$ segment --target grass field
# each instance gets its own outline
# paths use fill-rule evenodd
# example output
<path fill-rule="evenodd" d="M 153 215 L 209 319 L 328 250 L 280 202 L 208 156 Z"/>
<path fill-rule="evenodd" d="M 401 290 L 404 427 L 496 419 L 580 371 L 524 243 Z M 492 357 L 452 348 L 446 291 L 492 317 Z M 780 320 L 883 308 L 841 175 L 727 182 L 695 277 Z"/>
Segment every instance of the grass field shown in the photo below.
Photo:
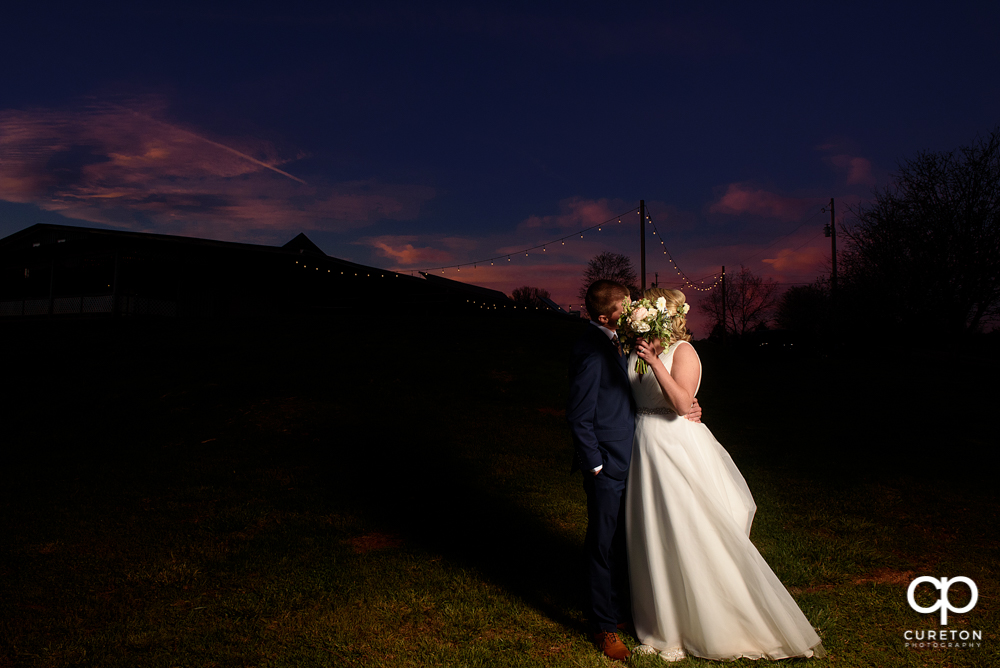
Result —
<path fill-rule="evenodd" d="M 607 666 L 589 643 L 582 623 L 580 555 L 586 520 L 580 474 L 569 475 L 571 442 L 563 415 L 568 348 L 580 324 L 545 319 L 416 322 L 408 339 L 355 339 L 344 323 L 317 321 L 219 324 L 79 323 L 34 327 L 5 325 L 0 527 L 0 666 Z M 737 358 L 700 343 L 706 376 L 700 394 L 706 421 L 740 466 L 758 503 L 752 539 L 821 633 L 829 658 L 795 662 L 804 666 L 1000 666 L 997 516 L 992 417 L 999 392 L 981 381 L 997 372 L 996 363 L 933 353 L 877 354 L 858 345 L 835 359 Z M 918 615 L 906 603 L 906 587 L 917 575 L 971 577 L 980 596 L 972 612 L 950 616 L 948 629 L 983 632 L 978 648 L 906 648 L 903 631 L 939 629 L 936 615 Z M 661 665 L 655 657 L 636 657 L 631 666 Z M 969 594 L 956 586 L 951 603 L 962 606 Z"/>

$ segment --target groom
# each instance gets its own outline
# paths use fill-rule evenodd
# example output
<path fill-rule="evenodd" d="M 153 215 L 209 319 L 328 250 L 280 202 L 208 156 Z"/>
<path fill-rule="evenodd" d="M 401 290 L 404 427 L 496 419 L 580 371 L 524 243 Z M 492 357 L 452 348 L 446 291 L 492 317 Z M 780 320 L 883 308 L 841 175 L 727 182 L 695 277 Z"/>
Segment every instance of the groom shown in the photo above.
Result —
<path fill-rule="evenodd" d="M 625 286 L 611 280 L 598 280 L 588 288 L 585 303 L 591 322 L 573 348 L 570 365 L 569 401 L 566 414 L 573 436 L 575 451 L 572 470 L 582 469 L 587 500 L 588 526 L 584 545 L 588 596 L 585 612 L 592 627 L 594 641 L 604 654 L 613 659 L 624 661 L 631 654 L 616 632 L 630 619 L 629 589 L 625 535 L 625 490 L 634 434 L 635 408 L 627 374 L 626 363 L 617 335 L 618 320 L 630 293 Z M 687 418 L 698 422 L 701 412 L 696 402 Z"/>

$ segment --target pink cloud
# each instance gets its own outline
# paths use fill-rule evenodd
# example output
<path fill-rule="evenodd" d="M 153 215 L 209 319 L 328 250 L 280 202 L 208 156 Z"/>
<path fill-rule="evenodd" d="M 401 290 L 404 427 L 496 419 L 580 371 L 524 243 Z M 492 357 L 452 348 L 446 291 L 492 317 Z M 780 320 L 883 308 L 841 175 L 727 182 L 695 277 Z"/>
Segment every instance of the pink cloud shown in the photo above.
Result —
<path fill-rule="evenodd" d="M 827 154 L 823 159 L 828 164 L 832 166 L 838 171 L 846 174 L 846 185 L 873 185 L 876 181 L 873 171 L 873 166 L 870 160 L 857 154 L 862 150 L 858 143 L 846 137 L 839 137 L 820 145 L 815 148 Z"/>
<path fill-rule="evenodd" d="M 839 169 L 847 172 L 847 176 L 846 181 L 848 185 L 870 185 L 874 183 L 874 178 L 872 172 L 872 164 L 868 159 L 844 154 L 831 156 L 829 159 L 832 164 Z"/>
<path fill-rule="evenodd" d="M 536 228 L 553 229 L 583 229 L 603 222 L 613 218 L 622 212 L 627 207 L 623 204 L 609 202 L 606 198 L 595 200 L 589 200 L 577 197 L 572 197 L 559 202 L 560 213 L 552 215 L 539 216 L 535 215 L 528 218 L 519 225 L 519 229 L 532 229 Z"/>
<path fill-rule="evenodd" d="M 354 243 L 368 245 L 376 249 L 380 255 L 407 267 L 406 271 L 414 265 L 420 265 L 422 269 L 428 265 L 444 265 L 455 261 L 454 255 L 450 252 L 428 246 L 416 247 L 412 244 L 417 238 L 413 236 L 380 236 L 363 238 Z"/>
<path fill-rule="evenodd" d="M 802 249 L 795 250 L 788 248 L 780 249 L 774 258 L 765 258 L 760 261 L 769 265 L 772 271 L 780 275 L 794 274 L 799 275 L 810 273 L 818 273 L 823 266 L 823 262 L 830 256 L 820 247 L 809 247 Z"/>
<path fill-rule="evenodd" d="M 287 230 L 341 230 L 365 226 L 381 220 L 407 220 L 417 217 L 421 206 L 435 195 L 433 189 L 421 185 L 383 183 L 373 179 L 334 183 L 311 182 L 294 173 L 293 161 L 304 155 L 269 142 L 243 137 L 207 138 L 163 120 L 163 105 L 151 100 L 125 107 L 114 104 L 98 104 L 75 110 L 45 109 L 0 111 L 0 199 L 33 204 L 75 219 L 124 227 L 242 240 L 287 236 Z"/>
<path fill-rule="evenodd" d="M 731 215 L 749 215 L 775 218 L 784 221 L 791 221 L 800 218 L 807 209 L 815 205 L 815 201 L 784 196 L 761 189 L 756 188 L 744 183 L 732 183 L 727 186 L 726 191 L 718 201 L 710 205 L 709 212 Z"/>
<path fill-rule="evenodd" d="M 696 281 L 705 278 L 707 284 L 712 282 L 711 277 L 719 273 L 723 264 L 728 272 L 737 271 L 741 263 L 759 275 L 784 283 L 811 282 L 828 271 L 829 241 L 821 236 L 815 239 L 818 227 L 805 229 L 782 241 L 785 247 L 778 249 L 766 249 L 766 243 L 756 244 L 745 243 L 704 247 L 690 250 L 679 261 L 684 272 L 689 278 Z M 685 290 L 674 270 L 668 264 L 665 271 L 662 262 L 652 264 L 660 273 L 661 282 Z"/>

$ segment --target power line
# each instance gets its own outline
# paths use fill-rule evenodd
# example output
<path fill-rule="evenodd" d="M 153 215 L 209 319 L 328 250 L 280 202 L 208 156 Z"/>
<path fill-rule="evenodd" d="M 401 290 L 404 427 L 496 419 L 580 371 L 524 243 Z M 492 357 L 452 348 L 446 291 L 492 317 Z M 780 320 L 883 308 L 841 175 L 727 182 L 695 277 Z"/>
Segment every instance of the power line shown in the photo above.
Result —
<path fill-rule="evenodd" d="M 707 292 L 714 288 L 723 277 L 719 275 L 710 275 L 700 279 L 692 280 L 683 272 L 666 247 L 662 237 L 649 215 L 647 205 L 647 219 L 653 226 L 655 235 L 660 238 L 660 242 L 665 254 L 685 287 Z M 740 263 L 742 265 L 750 259 L 763 253 L 796 232 L 825 211 L 820 209 L 800 223 L 788 233 L 776 238 L 767 246 L 744 258 Z M 822 232 L 821 230 L 791 251 L 796 251 L 815 240 Z M 705 280 L 713 279 L 713 283 L 707 288 L 703 287 Z M 810 283 L 777 283 L 781 285 L 789 285 L 808 284 Z M 696 285 L 696 281 L 701 285 Z"/>
<path fill-rule="evenodd" d="M 783 239 L 788 237 L 796 232 L 807 223 L 824 212 L 821 208 L 811 216 L 803 221 L 788 233 L 775 239 L 772 243 L 741 260 L 739 264 L 743 264 L 748 260 L 766 251 Z M 803 246 L 799 246 L 800 249 Z"/>
<path fill-rule="evenodd" d="M 823 229 L 821 231 L 814 235 L 794 249 L 792 252 L 796 251 L 810 243 L 822 234 L 824 234 Z"/>

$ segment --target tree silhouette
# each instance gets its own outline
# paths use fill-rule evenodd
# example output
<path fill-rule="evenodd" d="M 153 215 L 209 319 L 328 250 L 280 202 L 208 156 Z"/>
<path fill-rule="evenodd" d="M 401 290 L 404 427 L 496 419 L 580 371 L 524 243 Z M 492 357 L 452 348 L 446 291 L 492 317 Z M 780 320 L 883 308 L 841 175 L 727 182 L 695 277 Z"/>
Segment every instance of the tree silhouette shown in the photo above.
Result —
<path fill-rule="evenodd" d="M 739 272 L 734 275 L 728 273 L 722 278 L 725 282 L 725 309 L 723 309 L 723 292 L 721 284 L 712 290 L 704 304 L 705 311 L 713 318 L 713 332 L 720 331 L 724 324 L 726 333 L 741 337 L 747 333 L 766 325 L 777 302 L 778 284 L 772 280 L 765 280 L 741 264 Z M 723 312 L 726 318 L 723 323 Z"/>
<path fill-rule="evenodd" d="M 857 222 L 842 229 L 848 241 L 840 259 L 843 279 L 853 311 L 879 330 L 923 336 L 932 327 L 937 337 L 975 331 L 997 315 L 1000 304 L 1000 127 L 985 138 L 951 152 L 923 152 L 901 163 L 891 185 L 874 192 L 874 200 L 850 209 Z"/>
<path fill-rule="evenodd" d="M 512 299 L 516 304 L 527 307 L 539 307 L 543 306 L 542 297 L 547 299 L 551 296 L 548 291 L 535 287 L 523 286 L 515 289 L 512 293 Z"/>
<path fill-rule="evenodd" d="M 633 298 L 639 297 L 638 280 L 638 275 L 629 257 L 625 255 L 605 251 L 593 257 L 589 262 L 583 276 L 583 281 L 578 296 L 582 302 L 585 298 L 589 286 L 596 281 L 602 279 L 615 281 L 627 286 Z"/>

